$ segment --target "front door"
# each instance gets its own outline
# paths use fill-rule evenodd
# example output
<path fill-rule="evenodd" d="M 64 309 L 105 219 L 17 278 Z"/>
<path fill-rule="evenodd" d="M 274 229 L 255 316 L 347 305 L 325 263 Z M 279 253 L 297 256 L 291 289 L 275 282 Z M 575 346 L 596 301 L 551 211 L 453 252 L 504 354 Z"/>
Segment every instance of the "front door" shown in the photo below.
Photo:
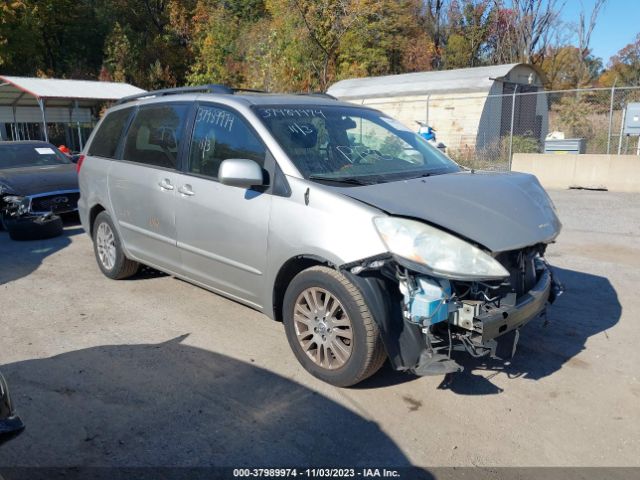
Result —
<path fill-rule="evenodd" d="M 267 188 L 247 189 L 223 185 L 217 181 L 219 166 L 223 160 L 233 158 L 251 159 L 264 166 L 267 153 L 265 146 L 241 115 L 233 110 L 222 106 L 200 105 L 196 114 L 191 142 L 184 173 L 178 176 L 176 188 L 176 212 L 177 242 L 185 275 L 215 290 L 259 308 L 264 287 L 264 275 L 267 262 L 267 242 L 271 195 Z"/>
<path fill-rule="evenodd" d="M 180 258 L 176 244 L 175 206 L 178 171 L 178 159 L 185 123 L 190 108 L 187 104 L 168 104 L 140 107 L 128 131 L 121 160 L 112 162 L 108 179 L 111 200 L 121 237 L 128 251 L 141 262 L 174 272 L 178 269 Z"/>

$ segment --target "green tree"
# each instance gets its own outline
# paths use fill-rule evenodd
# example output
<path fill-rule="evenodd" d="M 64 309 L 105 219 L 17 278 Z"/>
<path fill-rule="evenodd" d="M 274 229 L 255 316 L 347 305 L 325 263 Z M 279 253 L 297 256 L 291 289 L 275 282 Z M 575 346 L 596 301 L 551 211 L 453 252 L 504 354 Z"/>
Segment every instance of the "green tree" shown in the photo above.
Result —
<path fill-rule="evenodd" d="M 4 71 L 16 74 L 31 75 L 40 73 L 45 75 L 72 76 L 82 78 L 95 76 L 102 62 L 102 46 L 106 33 L 106 26 L 96 16 L 93 0 L 22 0 L 3 2 L 0 12 L 0 44 L 4 44 L 0 57 Z M 87 35 L 86 25 L 92 25 L 91 35 Z"/>
<path fill-rule="evenodd" d="M 131 45 L 125 31 L 122 27 L 119 22 L 116 22 L 113 29 L 108 36 L 105 43 L 105 55 L 104 64 L 105 68 L 109 74 L 109 78 L 117 82 L 127 82 L 132 80 L 130 67 L 131 63 Z"/>
<path fill-rule="evenodd" d="M 209 7 L 207 2 L 200 1 L 196 8 L 191 47 L 193 51 L 194 60 L 189 70 L 187 81 L 192 84 L 213 83 L 226 83 L 235 85 L 242 81 L 241 76 L 233 64 L 236 59 L 236 42 L 239 31 L 239 20 L 223 6 Z"/>
<path fill-rule="evenodd" d="M 490 32 L 490 27 L 493 17 L 493 13 L 488 0 L 467 0 L 461 3 L 453 2 L 450 7 L 449 14 L 451 32 L 447 40 L 443 56 L 445 68 L 461 68 L 477 66 L 483 63 L 484 59 L 483 54 L 486 47 Z"/>
<path fill-rule="evenodd" d="M 358 20 L 353 26 L 341 39 L 338 50 L 336 78 L 341 78 L 357 76 L 379 75 L 395 73 L 406 71 L 406 52 L 412 37 L 418 33 L 415 24 L 415 19 L 411 7 L 414 2 L 410 0 L 367 0 L 360 2 L 359 7 L 360 11 Z"/>
<path fill-rule="evenodd" d="M 299 15 L 291 15 L 291 0 L 269 0 L 266 4 L 267 17 L 249 26 L 243 37 L 242 56 L 245 62 L 245 86 L 272 91 L 302 91 L 317 90 L 319 82 L 316 71 L 310 64 L 318 65 L 321 59 L 318 50 L 313 44 Z"/>
<path fill-rule="evenodd" d="M 290 0 L 291 6 L 300 16 L 310 40 L 318 50 L 319 62 L 314 58 L 310 58 L 310 64 L 317 74 L 319 88 L 324 91 L 335 76 L 339 50 L 341 41 L 347 32 L 357 27 L 367 13 L 367 9 L 371 6 L 370 2 L 358 0 Z"/>

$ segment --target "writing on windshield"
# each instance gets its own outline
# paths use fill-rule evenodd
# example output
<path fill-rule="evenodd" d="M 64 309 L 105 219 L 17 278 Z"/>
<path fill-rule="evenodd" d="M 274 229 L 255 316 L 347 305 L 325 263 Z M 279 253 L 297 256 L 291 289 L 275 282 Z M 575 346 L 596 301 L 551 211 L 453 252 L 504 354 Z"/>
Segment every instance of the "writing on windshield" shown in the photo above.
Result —
<path fill-rule="evenodd" d="M 375 110 L 339 105 L 333 106 L 326 105 L 283 108 L 269 107 L 255 107 L 260 118 L 305 178 L 342 178 L 375 177 L 376 181 L 394 180 L 403 175 L 410 178 L 436 172 L 443 173 L 460 169 L 455 163 L 405 126 Z"/>

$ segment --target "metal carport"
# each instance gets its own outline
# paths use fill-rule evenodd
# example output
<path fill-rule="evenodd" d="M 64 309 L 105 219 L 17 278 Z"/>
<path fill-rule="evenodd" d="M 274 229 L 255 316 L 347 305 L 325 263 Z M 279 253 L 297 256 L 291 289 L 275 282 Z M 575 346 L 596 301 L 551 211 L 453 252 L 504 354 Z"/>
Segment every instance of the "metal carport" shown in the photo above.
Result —
<path fill-rule="evenodd" d="M 75 124 L 78 130 L 78 140 L 82 149 L 83 141 L 80 126 L 81 122 L 89 123 L 93 121 L 91 110 L 107 102 L 115 101 L 123 97 L 144 92 L 144 90 L 126 83 L 60 79 L 51 79 L 9 76 L 0 75 L 0 124 L 9 124 L 12 139 L 21 139 L 19 120 L 30 123 L 38 123 L 42 125 L 41 132 L 43 140 L 49 141 L 48 123 L 63 123 L 69 125 Z M 4 136 L 0 130 L 0 137 Z"/>

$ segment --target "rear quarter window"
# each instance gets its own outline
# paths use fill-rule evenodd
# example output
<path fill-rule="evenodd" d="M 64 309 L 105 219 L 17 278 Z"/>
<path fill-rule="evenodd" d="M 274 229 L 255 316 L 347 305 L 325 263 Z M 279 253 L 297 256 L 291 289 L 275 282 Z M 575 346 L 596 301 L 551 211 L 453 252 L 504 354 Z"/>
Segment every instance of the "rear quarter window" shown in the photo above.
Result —
<path fill-rule="evenodd" d="M 116 151 L 124 128 L 133 109 L 129 108 L 108 113 L 100 125 L 88 150 L 88 155 L 97 156 L 108 158 L 115 158 Z"/>

